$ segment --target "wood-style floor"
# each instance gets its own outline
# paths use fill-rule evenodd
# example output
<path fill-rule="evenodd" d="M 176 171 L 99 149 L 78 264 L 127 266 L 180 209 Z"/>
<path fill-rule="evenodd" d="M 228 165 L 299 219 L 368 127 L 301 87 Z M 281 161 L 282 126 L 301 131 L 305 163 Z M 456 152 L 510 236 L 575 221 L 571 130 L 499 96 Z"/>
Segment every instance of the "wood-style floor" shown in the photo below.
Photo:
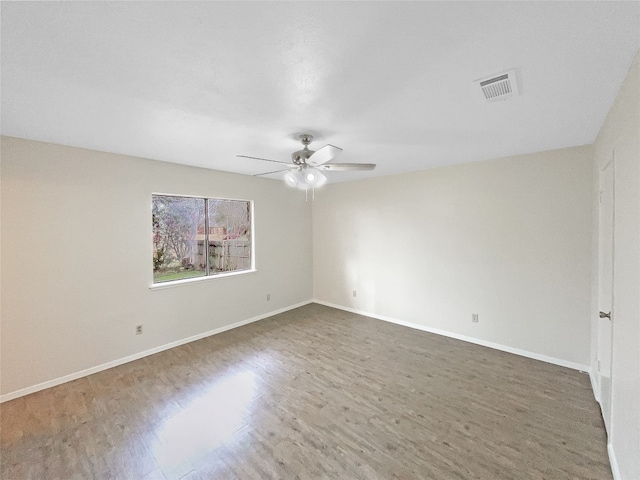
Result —
<path fill-rule="evenodd" d="M 586 375 L 576 371 L 313 304 L 6 403 L 1 406 L 1 476 L 2 480 L 45 479 L 320 479 L 611 479 L 602 421 Z"/>

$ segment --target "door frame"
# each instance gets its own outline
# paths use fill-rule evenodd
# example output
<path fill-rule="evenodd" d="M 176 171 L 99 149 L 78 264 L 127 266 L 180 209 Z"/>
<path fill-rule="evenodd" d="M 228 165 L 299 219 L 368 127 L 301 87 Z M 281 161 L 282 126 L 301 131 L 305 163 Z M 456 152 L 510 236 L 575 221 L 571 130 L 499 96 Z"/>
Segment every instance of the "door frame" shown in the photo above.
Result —
<path fill-rule="evenodd" d="M 614 311 L 614 300 L 615 294 L 614 290 L 615 228 L 615 151 L 613 151 L 609 160 L 603 167 L 599 169 L 598 190 L 599 199 L 598 204 L 598 283 L 597 310 L 600 311 L 602 306 L 602 293 L 601 289 L 602 273 L 602 242 L 601 238 L 602 224 L 602 195 L 604 183 L 604 172 L 611 167 L 610 193 L 611 197 L 611 253 L 610 304 L 611 320 L 606 320 L 596 317 L 596 337 L 595 376 L 597 388 L 596 399 L 599 403 L 607 434 L 610 439 L 611 433 L 611 426 L 612 382 Z M 609 383 L 608 398 L 604 398 L 602 377 L 600 373 L 600 365 L 604 355 L 609 355 Z M 602 352 L 601 326 L 603 321 L 609 322 L 609 334 L 610 352 Z M 608 416 L 603 407 L 606 403 L 608 407 Z"/>

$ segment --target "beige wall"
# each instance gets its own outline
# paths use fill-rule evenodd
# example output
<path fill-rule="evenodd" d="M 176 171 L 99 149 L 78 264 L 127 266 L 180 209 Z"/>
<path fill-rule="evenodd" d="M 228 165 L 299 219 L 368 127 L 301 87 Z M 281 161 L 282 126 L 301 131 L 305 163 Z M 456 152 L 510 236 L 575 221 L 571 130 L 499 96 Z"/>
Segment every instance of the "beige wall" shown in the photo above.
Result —
<path fill-rule="evenodd" d="M 1 391 L 4 395 L 276 310 L 312 299 L 311 208 L 300 192 L 284 188 L 280 182 L 7 137 L 2 137 L 1 241 L 3 248 L 1 280 L 2 284 Z M 249 199 L 255 201 L 256 273 L 209 280 L 178 287 L 151 291 L 151 192 Z M 134 325 L 144 323 L 144 335 L 134 336 Z M 271 302 L 266 301 L 266 293 L 271 293 Z"/>
<path fill-rule="evenodd" d="M 631 479 L 640 478 L 640 52 L 638 54 L 595 142 L 595 153 L 596 175 L 614 156 L 614 289 L 612 342 L 613 346 L 612 367 L 611 430 L 609 434 L 609 449 L 614 469 L 620 479 Z M 597 272 L 593 279 L 592 334 L 595 338 L 598 309 L 597 298 Z M 593 253 L 594 262 L 597 268 L 597 236 L 596 232 Z M 592 198 L 597 203 L 597 185 Z"/>
<path fill-rule="evenodd" d="M 333 185 L 317 196 L 313 208 L 314 262 L 314 299 L 395 320 L 528 352 L 579 368 L 588 368 L 590 345 L 590 296 L 592 209 L 592 147 L 586 146 Z M 479 313 L 479 323 L 471 323 L 471 313 Z"/>

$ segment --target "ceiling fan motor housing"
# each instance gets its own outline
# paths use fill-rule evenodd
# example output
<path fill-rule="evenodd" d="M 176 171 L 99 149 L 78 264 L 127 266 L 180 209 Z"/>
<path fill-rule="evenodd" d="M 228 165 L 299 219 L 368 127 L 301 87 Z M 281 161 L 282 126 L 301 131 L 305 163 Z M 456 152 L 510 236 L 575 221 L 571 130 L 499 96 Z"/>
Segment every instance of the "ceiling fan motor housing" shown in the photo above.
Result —
<path fill-rule="evenodd" d="M 292 160 L 294 164 L 299 165 L 305 164 L 309 157 L 316 151 L 309 150 L 308 145 L 313 141 L 313 136 L 309 134 L 299 134 L 299 139 L 304 146 L 303 150 L 294 151 L 291 155 Z"/>
<path fill-rule="evenodd" d="M 296 151 L 291 154 L 292 161 L 297 165 L 304 164 L 315 151 L 309 150 L 307 146 L 305 146 L 304 149 Z"/>

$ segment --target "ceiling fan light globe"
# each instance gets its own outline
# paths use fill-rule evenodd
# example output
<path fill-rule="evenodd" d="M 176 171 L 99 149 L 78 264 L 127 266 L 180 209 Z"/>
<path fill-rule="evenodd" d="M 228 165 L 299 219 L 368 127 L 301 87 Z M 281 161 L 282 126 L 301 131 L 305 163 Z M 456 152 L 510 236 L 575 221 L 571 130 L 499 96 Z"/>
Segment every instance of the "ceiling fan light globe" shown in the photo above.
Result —
<path fill-rule="evenodd" d="M 306 181 L 305 174 L 299 170 L 293 170 L 285 173 L 285 181 L 289 186 L 305 190 L 311 185 Z"/>
<path fill-rule="evenodd" d="M 285 174 L 285 182 L 290 186 L 294 187 L 298 186 L 299 181 L 294 171 L 290 171 Z"/>
<path fill-rule="evenodd" d="M 315 173 L 314 171 L 315 177 L 315 179 L 312 185 L 315 188 L 319 188 L 323 186 L 327 181 L 327 177 L 322 173 L 320 171 L 316 171 Z"/>

